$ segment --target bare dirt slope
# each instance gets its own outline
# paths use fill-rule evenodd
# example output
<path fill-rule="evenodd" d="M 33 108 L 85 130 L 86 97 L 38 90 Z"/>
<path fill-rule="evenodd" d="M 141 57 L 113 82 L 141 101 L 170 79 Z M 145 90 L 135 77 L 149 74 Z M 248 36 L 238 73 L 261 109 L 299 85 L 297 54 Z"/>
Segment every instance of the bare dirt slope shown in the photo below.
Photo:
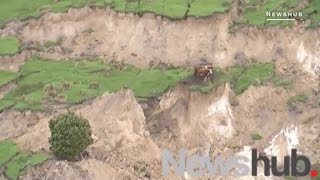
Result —
<path fill-rule="evenodd" d="M 166 63 L 181 66 L 188 66 L 199 63 L 200 59 L 204 58 L 216 66 L 224 67 L 247 61 L 250 57 L 262 62 L 275 61 L 277 72 L 294 81 L 292 89 L 287 90 L 269 84 L 265 86 L 253 86 L 237 97 L 227 83 L 207 94 L 191 92 L 189 88 L 182 84 L 170 90 L 161 97 L 139 104 L 131 91 L 127 90 L 101 96 L 90 102 L 74 106 L 69 109 L 88 119 L 92 127 L 95 142 L 87 149 L 87 156 L 76 162 L 68 162 L 51 160 L 42 165 L 29 170 L 21 179 L 107 179 L 179 179 L 183 179 L 172 174 L 166 178 L 161 175 L 161 150 L 166 147 L 177 153 L 180 148 L 186 148 L 191 153 L 202 153 L 214 156 L 220 154 L 248 153 L 244 147 L 255 148 L 270 155 L 287 155 L 290 149 L 297 147 L 305 154 L 313 158 L 313 164 L 320 163 L 319 148 L 320 101 L 318 76 L 320 64 L 320 29 L 309 30 L 301 33 L 299 29 L 274 27 L 265 29 L 260 29 L 253 27 L 246 27 L 229 34 L 229 26 L 236 13 L 220 14 L 201 19 L 190 18 L 179 21 L 171 21 L 148 14 L 141 17 L 130 14 L 116 13 L 109 9 L 93 9 L 87 7 L 80 9 L 71 9 L 68 13 L 57 14 L 49 13 L 39 18 L 22 22 L 14 22 L 7 24 L 5 28 L 0 30 L 0 35 L 17 35 L 24 44 L 24 51 L 16 56 L 0 56 L 0 70 L 17 71 L 24 60 L 34 55 L 57 59 L 88 57 L 102 57 L 109 60 L 121 60 L 145 68 L 161 63 Z M 67 109 L 62 108 L 49 112 L 18 112 L 10 109 L 0 113 L 0 139 L 14 139 L 24 151 L 42 151 L 50 153 L 48 139 L 50 135 L 48 121 L 57 114 L 64 113 Z M 290 97 L 304 91 L 309 97 L 309 101 L 293 110 L 288 109 L 287 102 Z M 263 137 L 261 141 L 252 140 L 251 135 L 257 133 Z M 10 86 L 0 90 L 0 95 L 4 94 Z M 48 41 L 57 42 L 50 46 L 46 46 Z M 224 179 L 235 179 L 231 177 Z"/>
<path fill-rule="evenodd" d="M 253 87 L 237 98 L 239 105 L 232 106 L 229 101 L 231 92 L 227 84 L 208 94 L 203 94 L 189 91 L 183 84 L 163 95 L 159 100 L 155 100 L 146 105 L 139 105 L 129 89 L 112 94 L 106 94 L 92 102 L 69 109 L 88 119 L 92 127 L 95 142 L 87 149 L 88 155 L 78 162 L 64 162 L 52 160 L 38 167 L 33 168 L 23 179 L 37 178 L 42 179 L 63 179 L 73 177 L 79 179 L 104 179 L 101 177 L 109 177 L 113 179 L 137 179 L 142 178 L 163 179 L 161 172 L 161 150 L 168 148 L 176 153 L 182 148 L 187 148 L 189 153 L 197 153 L 208 154 L 213 157 L 219 154 L 227 154 L 244 153 L 243 148 L 247 146 L 253 148 L 258 148 L 260 152 L 265 152 L 270 155 L 288 155 L 290 148 L 299 147 L 302 153 L 314 158 L 312 163 L 319 163 L 318 149 L 315 145 L 320 134 L 318 129 L 320 113 L 319 108 L 311 108 L 307 111 L 305 107 L 299 114 L 295 114 L 296 118 L 292 119 L 293 114 L 287 110 L 286 103 L 288 93 L 281 88 L 265 87 Z M 36 124 L 22 128 L 21 135 L 5 133 L 10 138 L 17 136 L 16 141 L 27 151 L 47 151 L 49 134 L 47 117 Z M 260 133 L 263 137 L 262 141 L 254 141 L 250 138 L 252 133 Z M 311 111 L 317 117 L 306 124 L 304 117 L 309 117 Z M 3 122 L 0 127 L 8 127 L 8 131 L 15 129 L 8 126 L 14 122 Z M 172 174 L 168 179 L 180 179 Z M 37 116 L 32 113 L 22 116 Z M 23 120 L 20 124 L 25 124 L 29 121 Z M 142 107 L 150 112 L 144 113 Z"/>

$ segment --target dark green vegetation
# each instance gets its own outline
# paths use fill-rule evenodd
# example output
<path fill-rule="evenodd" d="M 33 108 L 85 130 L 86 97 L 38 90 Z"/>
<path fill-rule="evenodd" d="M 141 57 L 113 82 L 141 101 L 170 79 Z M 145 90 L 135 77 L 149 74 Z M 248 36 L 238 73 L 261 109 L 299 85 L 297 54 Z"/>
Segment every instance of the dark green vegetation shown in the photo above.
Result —
<path fill-rule="evenodd" d="M 49 158 L 49 156 L 44 154 L 28 154 L 21 152 L 20 151 L 18 146 L 13 142 L 9 140 L 4 140 L 6 141 L 0 141 L 0 169 L 3 168 L 5 169 L 5 174 L 8 179 L 12 180 L 16 180 L 24 171 L 28 167 L 43 163 L 45 161 Z"/>
<path fill-rule="evenodd" d="M 51 130 L 51 136 L 49 139 L 50 146 L 50 150 L 58 157 L 67 160 L 71 160 L 84 151 L 89 145 L 93 143 L 93 139 L 91 137 L 92 134 L 89 122 L 85 119 L 76 115 L 72 112 L 68 112 L 68 113 L 64 115 L 60 115 L 49 122 L 50 132 Z"/>
<path fill-rule="evenodd" d="M 287 103 L 289 106 L 295 105 L 299 103 L 303 103 L 307 102 L 308 98 L 309 97 L 304 94 L 300 94 L 295 96 L 294 96 L 289 99 Z"/>
<path fill-rule="evenodd" d="M 207 85 L 194 85 L 190 88 L 197 91 L 206 92 L 208 92 L 220 85 L 224 83 L 229 82 L 231 85 L 231 87 L 236 94 L 240 94 L 246 90 L 246 89 L 252 85 L 262 85 L 266 83 L 271 80 L 274 77 L 275 73 L 275 69 L 274 64 L 270 63 L 265 63 L 267 64 L 261 64 L 239 65 L 231 67 L 225 71 L 224 71 L 220 69 L 215 69 L 213 75 L 214 73 L 214 78 L 212 82 Z"/>
<path fill-rule="evenodd" d="M 78 103 L 91 98 L 101 95 L 106 92 L 114 92 L 124 88 L 128 88 L 132 89 L 138 98 L 146 98 L 158 96 L 169 88 L 173 86 L 193 73 L 191 69 L 174 68 L 170 68 L 166 70 L 155 69 L 145 70 L 141 70 L 129 65 L 118 66 L 120 65 L 107 64 L 99 60 L 95 60 L 87 61 L 83 60 L 77 61 L 52 61 L 35 58 L 26 62 L 21 68 L 17 80 L 16 78 L 17 87 L 8 93 L 0 102 L 0 110 L 10 107 L 20 110 L 28 109 L 35 110 L 44 110 L 48 105 L 58 103 L 67 103 L 71 104 Z"/>
<path fill-rule="evenodd" d="M 18 52 L 19 50 L 20 43 L 18 39 L 15 37 L 10 36 L 6 37 L 0 38 L 0 55 L 12 55 Z M 0 12 L 1 14 L 1 9 Z"/>
<path fill-rule="evenodd" d="M 223 12 L 229 8 L 231 4 L 231 0 L 33 0 L 31 4 L 29 0 L 12 0 L 8 1 L 2 0 L 0 3 L 0 26 L 4 25 L 8 21 L 17 19 L 21 20 L 25 19 L 29 17 L 36 17 L 47 11 L 58 12 L 65 12 L 68 8 L 73 7 L 81 7 L 87 5 L 93 5 L 100 6 L 111 5 L 111 7 L 118 11 L 131 12 L 135 12 L 139 13 L 150 12 L 172 18 L 181 18 L 187 15 L 189 11 L 189 15 L 196 16 L 207 16 L 215 12 Z"/>
<path fill-rule="evenodd" d="M 253 140 L 261 140 L 262 138 L 262 136 L 258 134 L 251 134 L 252 141 Z"/>
<path fill-rule="evenodd" d="M 313 27 L 319 25 L 320 19 L 320 1 L 316 0 L 310 0 L 308 4 L 303 9 L 299 9 L 298 5 L 301 0 L 250 0 L 249 3 L 243 4 L 241 6 L 242 11 L 243 15 L 237 23 L 246 24 L 261 26 L 282 25 L 292 25 L 294 21 L 266 21 L 266 11 L 289 12 L 303 12 L 303 19 L 307 20 L 308 19 L 312 20 L 310 26 Z M 271 18 L 276 18 L 275 16 Z"/>

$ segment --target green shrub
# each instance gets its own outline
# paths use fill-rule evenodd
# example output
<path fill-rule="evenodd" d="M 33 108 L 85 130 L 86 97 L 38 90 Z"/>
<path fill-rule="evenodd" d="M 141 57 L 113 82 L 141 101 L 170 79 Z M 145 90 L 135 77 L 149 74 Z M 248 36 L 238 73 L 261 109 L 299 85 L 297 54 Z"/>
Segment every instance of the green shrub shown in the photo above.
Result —
<path fill-rule="evenodd" d="M 252 134 L 251 136 L 252 140 L 261 140 L 262 138 L 262 136 L 258 134 Z"/>
<path fill-rule="evenodd" d="M 50 149 L 57 157 L 67 160 L 72 160 L 78 155 L 84 151 L 93 141 L 91 137 L 91 130 L 89 122 L 85 119 L 76 115 L 71 112 L 66 113 L 68 114 L 60 115 L 49 122 L 49 126 L 51 133 L 51 137 L 49 138 L 49 142 L 51 146 Z"/>

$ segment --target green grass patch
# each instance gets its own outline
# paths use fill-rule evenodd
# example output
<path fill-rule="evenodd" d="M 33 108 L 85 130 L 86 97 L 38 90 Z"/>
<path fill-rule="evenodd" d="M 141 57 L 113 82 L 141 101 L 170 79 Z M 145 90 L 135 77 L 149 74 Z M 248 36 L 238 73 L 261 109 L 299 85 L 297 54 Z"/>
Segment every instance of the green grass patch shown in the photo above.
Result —
<path fill-rule="evenodd" d="M 287 12 L 291 9 L 297 6 L 299 2 L 299 0 L 270 0 L 266 1 L 258 0 L 250 0 L 250 2 L 248 3 L 244 3 L 241 7 L 242 11 L 244 12 L 242 18 L 241 16 L 240 22 L 242 23 L 259 26 L 283 25 L 288 25 L 288 23 L 292 23 L 294 22 L 282 21 L 266 21 L 266 12 L 268 11 Z"/>
<path fill-rule="evenodd" d="M 0 102 L 0 108 L 4 108 L 13 106 L 15 109 L 22 110 L 28 109 L 35 110 L 44 110 L 50 104 L 59 102 L 72 104 L 101 95 L 106 92 L 114 92 L 124 88 L 128 88 L 132 89 L 135 95 L 140 98 L 148 98 L 158 96 L 181 80 L 185 79 L 193 73 L 191 69 L 173 68 L 165 70 L 156 69 L 142 70 L 130 65 L 124 65 L 122 70 L 116 69 L 114 65 L 105 63 L 99 60 L 95 60 L 87 61 L 83 60 L 79 61 L 52 61 L 35 58 L 26 62 L 20 69 L 20 76 L 16 81 L 18 86 L 8 93 Z"/>
<path fill-rule="evenodd" d="M 216 68 L 213 73 L 214 77 L 213 81 L 206 84 L 200 84 L 192 85 L 191 88 L 192 90 L 197 91 L 204 92 L 204 93 L 208 92 L 222 84 L 229 82 L 231 85 L 231 87 L 236 94 L 241 94 L 252 85 L 262 85 L 272 80 L 275 75 L 275 68 L 274 64 L 270 63 L 262 64 L 256 63 L 243 66 L 238 65 L 231 67 L 224 71 L 222 69 Z"/>
<path fill-rule="evenodd" d="M 308 4 L 302 9 L 297 8 L 298 4 L 299 4 L 299 0 L 270 0 L 266 1 L 258 0 L 250 0 L 249 3 L 243 3 L 241 7 L 242 11 L 244 12 L 242 17 L 240 18 L 239 23 L 243 24 L 247 24 L 259 26 L 268 26 L 279 25 L 288 26 L 286 25 L 292 26 L 294 21 L 266 21 L 266 12 L 268 11 L 273 12 L 271 11 L 282 12 L 302 12 L 303 14 L 302 19 L 306 20 L 310 20 L 310 26 L 308 27 L 314 28 L 319 27 L 320 23 L 320 1 L 316 0 L 311 0 L 307 2 Z M 282 18 L 288 18 L 287 16 Z M 276 16 L 272 18 L 277 18 Z M 282 17 L 277 17 L 280 18 Z"/>
<path fill-rule="evenodd" d="M 111 3 L 111 1 L 105 0 L 90 0 L 92 1 L 86 0 L 61 0 L 57 1 L 51 0 L 33 0 L 32 3 L 30 1 L 26 0 L 10 0 L 12 1 L 2 0 L 4 1 L 0 1 L 0 26 L 2 26 L 7 22 L 13 20 L 22 20 L 26 19 L 30 17 L 37 17 L 43 13 L 47 11 L 60 12 L 64 12 L 68 9 L 72 7 L 80 7 L 84 6 L 88 4 L 94 4 L 98 6 L 103 6 L 107 5 Z"/>
<path fill-rule="evenodd" d="M 31 155 L 22 153 L 16 156 L 6 164 L 6 171 L 5 173 L 8 178 L 12 180 L 14 180 L 18 179 L 19 175 L 21 175 L 27 167 L 34 166 L 42 163 L 46 161 L 49 157 L 48 155 L 44 154 L 35 154 Z"/>
<path fill-rule="evenodd" d="M 140 5 L 138 5 L 138 8 L 136 12 L 142 13 L 147 12 L 152 12 L 158 15 L 162 15 L 164 10 L 164 0 L 151 0 L 153 1 L 147 0 L 141 0 L 140 3 Z"/>
<path fill-rule="evenodd" d="M 301 95 L 297 95 L 290 98 L 287 103 L 289 106 L 294 105 L 298 103 L 304 103 L 308 101 L 308 96 L 307 96 L 304 94 L 299 94 Z"/>
<path fill-rule="evenodd" d="M 3 168 L 5 169 L 5 173 L 6 177 L 10 180 L 14 180 L 18 179 L 19 175 L 21 175 L 27 167 L 33 166 L 45 162 L 49 157 L 48 155 L 39 153 L 35 154 L 29 154 L 21 153 L 16 143 L 10 140 L 3 140 L 5 141 L 0 141 L 0 169 Z"/>
<path fill-rule="evenodd" d="M 262 136 L 258 134 L 251 134 L 251 136 L 252 140 L 256 140 L 255 141 L 263 139 L 262 138 Z"/>
<path fill-rule="evenodd" d="M 164 5 L 163 13 L 162 15 L 172 18 L 177 19 L 183 18 L 185 16 L 188 9 L 188 6 L 189 0 L 166 0 L 168 1 L 163 1 L 165 2 Z"/>
<path fill-rule="evenodd" d="M 64 12 L 73 7 L 82 7 L 86 5 L 94 5 L 100 7 L 110 6 L 117 11 L 141 13 L 149 12 L 175 19 L 185 18 L 185 15 L 198 17 L 207 16 L 217 12 L 224 12 L 230 9 L 233 0 L 61 0 L 57 1 L 51 0 L 33 0 L 31 4 L 28 0 L 16 0 L 6 1 L 4 0 L 0 2 L 0 27 L 4 25 L 7 22 L 13 20 L 23 20 L 32 17 L 37 17 L 47 11 L 58 12 Z M 270 0 L 266 1 L 258 0 L 250 0 L 249 3 L 242 3 L 241 8 L 243 12 L 243 16 L 239 19 L 238 23 L 260 26 L 285 25 L 292 25 L 293 21 L 266 21 L 266 11 L 277 11 L 282 12 L 289 11 L 297 7 L 299 0 Z M 302 11 L 304 15 L 303 19 L 310 19 L 311 21 L 310 27 L 315 27 L 319 26 L 320 18 L 320 2 L 317 0 L 310 0 L 308 5 L 304 8 L 296 11 Z"/>
<path fill-rule="evenodd" d="M 156 14 L 165 16 L 176 19 L 183 18 L 188 10 L 188 6 L 191 2 L 191 0 L 61 0 L 57 1 L 51 0 L 33 0 L 31 4 L 29 0 L 14 0 L 8 1 L 2 0 L 4 1 L 0 1 L 0 26 L 2 26 L 7 22 L 13 20 L 22 20 L 26 19 L 30 17 L 38 17 L 43 13 L 48 11 L 59 12 L 65 12 L 68 8 L 75 7 L 81 7 L 87 5 L 94 5 L 99 7 L 103 7 L 107 5 L 111 5 L 111 7 L 118 11 L 129 12 L 136 12 L 141 13 L 148 12 L 152 12 Z M 190 11 L 190 15 L 199 17 L 200 16 L 206 16 L 211 14 L 215 12 L 223 12 L 230 8 L 231 4 L 231 0 L 195 0 L 192 4 Z"/>
<path fill-rule="evenodd" d="M 303 11 L 303 13 L 306 18 L 311 20 L 310 25 L 311 28 L 315 28 L 320 26 L 320 1 L 316 0 L 310 0 L 308 5 Z"/>
<path fill-rule="evenodd" d="M 18 39 L 17 38 L 12 36 L 10 36 L 6 37 L 0 38 L 0 55 L 12 55 L 18 52 L 19 50 L 20 43 Z M 0 12 L 1 14 L 1 9 Z"/>
<path fill-rule="evenodd" d="M 0 167 L 2 166 L 9 160 L 19 152 L 19 148 L 18 147 L 14 142 L 7 140 L 3 141 L 0 141 Z"/>
<path fill-rule="evenodd" d="M 267 64 L 254 64 L 246 66 L 238 66 L 231 69 L 230 73 L 232 77 L 231 84 L 233 89 L 236 94 L 240 94 L 246 90 L 246 89 L 252 85 L 261 85 L 267 82 L 272 79 L 275 73 L 275 69 L 274 64 L 270 63 L 265 63 Z"/>
<path fill-rule="evenodd" d="M 15 79 L 17 77 L 16 73 L 5 71 L 0 71 L 0 87 Z"/>
<path fill-rule="evenodd" d="M 224 12 L 230 8 L 232 1 L 230 0 L 195 0 L 191 5 L 188 15 L 198 17 L 204 16 L 208 16 L 216 12 L 220 12 L 220 13 Z"/>
<path fill-rule="evenodd" d="M 210 15 L 216 12 L 224 12 L 230 8 L 231 4 L 231 0 L 194 0 L 196 1 L 188 0 L 131 0 L 116 0 L 112 2 L 112 6 L 115 10 L 127 12 L 135 12 L 137 13 L 152 12 L 158 15 L 162 15 L 174 19 L 179 19 L 189 15 L 197 17 L 206 16 Z M 190 10 L 189 6 L 190 4 Z"/>

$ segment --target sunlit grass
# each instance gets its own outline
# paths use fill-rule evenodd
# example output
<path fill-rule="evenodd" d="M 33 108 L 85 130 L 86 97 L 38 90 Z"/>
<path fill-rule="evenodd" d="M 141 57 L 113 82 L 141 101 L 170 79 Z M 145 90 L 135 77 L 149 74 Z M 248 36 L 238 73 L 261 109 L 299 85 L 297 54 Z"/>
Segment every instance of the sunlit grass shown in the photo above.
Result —
<path fill-rule="evenodd" d="M 192 70 L 180 68 L 170 68 L 166 70 L 154 69 L 142 70 L 130 65 L 124 65 L 121 70 L 116 69 L 114 65 L 105 63 L 99 60 L 94 60 L 88 61 L 84 60 L 80 61 L 53 61 L 34 58 L 28 61 L 22 66 L 17 81 L 17 87 L 8 93 L 0 102 L 0 108 L 14 107 L 16 109 L 22 110 L 26 109 L 41 110 L 45 109 L 48 104 L 60 102 L 72 104 L 101 95 L 106 92 L 114 92 L 124 88 L 128 88 L 132 89 L 136 97 L 142 98 L 146 98 L 158 96 L 181 80 L 192 74 Z"/>

